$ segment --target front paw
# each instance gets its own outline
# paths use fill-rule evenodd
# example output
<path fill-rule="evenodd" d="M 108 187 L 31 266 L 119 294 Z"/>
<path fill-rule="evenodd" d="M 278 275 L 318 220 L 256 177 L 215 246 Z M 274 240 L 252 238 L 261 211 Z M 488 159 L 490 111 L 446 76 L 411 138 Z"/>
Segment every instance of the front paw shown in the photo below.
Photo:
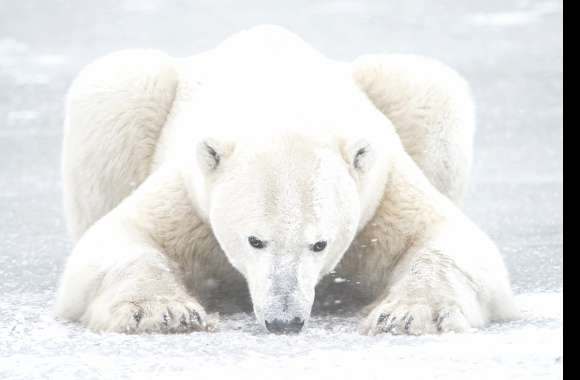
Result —
<path fill-rule="evenodd" d="M 449 332 L 465 332 L 470 328 L 470 324 L 458 305 L 439 305 L 427 302 L 397 301 L 386 301 L 375 308 L 362 324 L 361 333 L 368 335 L 376 335 L 382 333 L 390 333 L 396 335 L 416 335 L 433 334 Z"/>
<path fill-rule="evenodd" d="M 146 333 L 154 333 L 173 334 L 186 333 L 198 331 L 208 331 L 212 330 L 214 326 L 214 321 L 210 322 L 207 315 L 204 310 L 197 302 L 190 300 L 180 300 L 163 298 L 153 300 L 137 301 L 128 301 L 117 303 L 112 307 L 109 321 L 103 325 L 93 329 L 104 331 L 133 334 Z"/>

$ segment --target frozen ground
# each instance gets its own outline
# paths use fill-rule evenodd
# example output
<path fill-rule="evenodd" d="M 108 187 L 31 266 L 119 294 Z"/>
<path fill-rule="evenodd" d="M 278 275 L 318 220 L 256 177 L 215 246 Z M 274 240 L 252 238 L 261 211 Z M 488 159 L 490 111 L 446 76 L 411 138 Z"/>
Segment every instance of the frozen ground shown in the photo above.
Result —
<path fill-rule="evenodd" d="M 92 1 L 50 0 L 0 0 L 0 379 L 129 378 L 223 378 L 387 378 L 403 374 L 405 378 L 508 379 L 561 378 L 563 362 L 562 280 L 563 248 L 563 6 L 561 1 L 496 0 L 437 0 L 252 1 L 214 0 L 112 0 Z M 343 314 L 316 317 L 307 332 L 297 337 L 268 336 L 255 327 L 251 316 L 237 315 L 222 318 L 221 333 L 184 336 L 141 336 L 95 335 L 75 326 L 58 323 L 51 318 L 51 305 L 58 276 L 69 249 L 60 207 L 59 168 L 63 93 L 76 72 L 84 63 L 111 50 L 129 47 L 155 47 L 183 56 L 210 48 L 231 33 L 259 23 L 278 23 L 298 32 L 330 57 L 348 60 L 362 53 L 386 51 L 419 53 L 437 57 L 460 69 L 472 82 L 479 107 L 479 127 L 475 175 L 466 210 L 499 243 L 507 261 L 525 318 L 520 321 L 466 334 L 434 337 L 361 337 L 355 331 L 360 317 Z"/>

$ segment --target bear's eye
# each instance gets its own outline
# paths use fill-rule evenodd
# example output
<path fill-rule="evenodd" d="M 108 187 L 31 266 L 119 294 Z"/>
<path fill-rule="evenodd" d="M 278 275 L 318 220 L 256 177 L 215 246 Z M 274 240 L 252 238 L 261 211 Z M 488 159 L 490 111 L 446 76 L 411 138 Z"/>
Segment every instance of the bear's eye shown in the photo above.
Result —
<path fill-rule="evenodd" d="M 266 248 L 267 243 L 261 240 L 260 240 L 254 236 L 252 236 L 248 238 L 249 243 L 253 248 L 258 249 L 262 249 Z"/>
<path fill-rule="evenodd" d="M 321 252 L 325 250 L 327 246 L 327 242 L 325 241 L 319 241 L 311 246 L 311 250 L 314 252 Z"/>

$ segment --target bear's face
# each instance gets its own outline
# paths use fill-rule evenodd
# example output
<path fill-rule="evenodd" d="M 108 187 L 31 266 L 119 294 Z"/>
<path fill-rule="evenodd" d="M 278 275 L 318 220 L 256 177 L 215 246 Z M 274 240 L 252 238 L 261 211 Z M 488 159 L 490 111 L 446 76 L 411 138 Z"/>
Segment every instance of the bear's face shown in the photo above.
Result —
<path fill-rule="evenodd" d="M 309 317 L 318 281 L 336 266 L 352 242 L 359 226 L 361 214 L 361 202 L 357 174 L 370 164 L 370 147 L 362 142 L 357 147 L 345 149 L 338 144 L 314 142 L 308 138 L 288 136 L 270 141 L 266 144 L 237 142 L 235 146 L 215 141 L 204 141 L 199 148 L 199 159 L 204 170 L 207 199 L 207 216 L 216 237 L 232 265 L 244 275 L 248 283 L 257 320 L 273 333 L 298 332 Z"/>

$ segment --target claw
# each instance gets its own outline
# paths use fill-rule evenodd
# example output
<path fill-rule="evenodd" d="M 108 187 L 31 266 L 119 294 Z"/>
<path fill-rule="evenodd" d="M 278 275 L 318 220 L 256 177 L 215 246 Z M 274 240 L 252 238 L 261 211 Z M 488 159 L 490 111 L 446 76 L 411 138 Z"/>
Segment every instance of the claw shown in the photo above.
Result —
<path fill-rule="evenodd" d="M 378 324 L 382 324 L 384 321 L 389 319 L 391 314 L 382 313 L 378 318 L 377 323 Z"/>
<path fill-rule="evenodd" d="M 164 313 L 163 316 L 163 321 L 162 323 L 164 328 L 167 329 L 168 327 L 170 318 L 168 314 L 166 313 Z"/>
<path fill-rule="evenodd" d="M 450 316 L 450 312 L 446 312 L 446 313 L 438 315 L 435 322 L 438 330 L 440 332 L 442 332 L 442 323 Z"/>
<path fill-rule="evenodd" d="M 385 332 L 391 332 L 395 327 L 395 322 L 397 321 L 397 317 L 395 316 L 393 316 L 391 320 L 387 322 L 387 323 L 384 329 Z"/>
<path fill-rule="evenodd" d="M 187 319 L 185 315 L 182 315 L 181 319 L 180 317 L 180 327 L 184 328 L 185 330 L 189 325 Z"/>
<path fill-rule="evenodd" d="M 137 327 L 143 318 L 144 314 L 142 310 L 137 310 L 139 311 L 135 311 L 133 315 L 133 319 L 136 321 L 137 325 Z"/>
<path fill-rule="evenodd" d="M 411 314 L 406 322 L 404 328 L 406 332 L 409 332 L 410 328 L 411 325 L 414 320 L 414 318 Z"/>
<path fill-rule="evenodd" d="M 203 326 L 201 318 L 198 312 L 193 310 L 188 310 L 189 312 L 190 322 L 195 325 L 202 326 Z"/>

